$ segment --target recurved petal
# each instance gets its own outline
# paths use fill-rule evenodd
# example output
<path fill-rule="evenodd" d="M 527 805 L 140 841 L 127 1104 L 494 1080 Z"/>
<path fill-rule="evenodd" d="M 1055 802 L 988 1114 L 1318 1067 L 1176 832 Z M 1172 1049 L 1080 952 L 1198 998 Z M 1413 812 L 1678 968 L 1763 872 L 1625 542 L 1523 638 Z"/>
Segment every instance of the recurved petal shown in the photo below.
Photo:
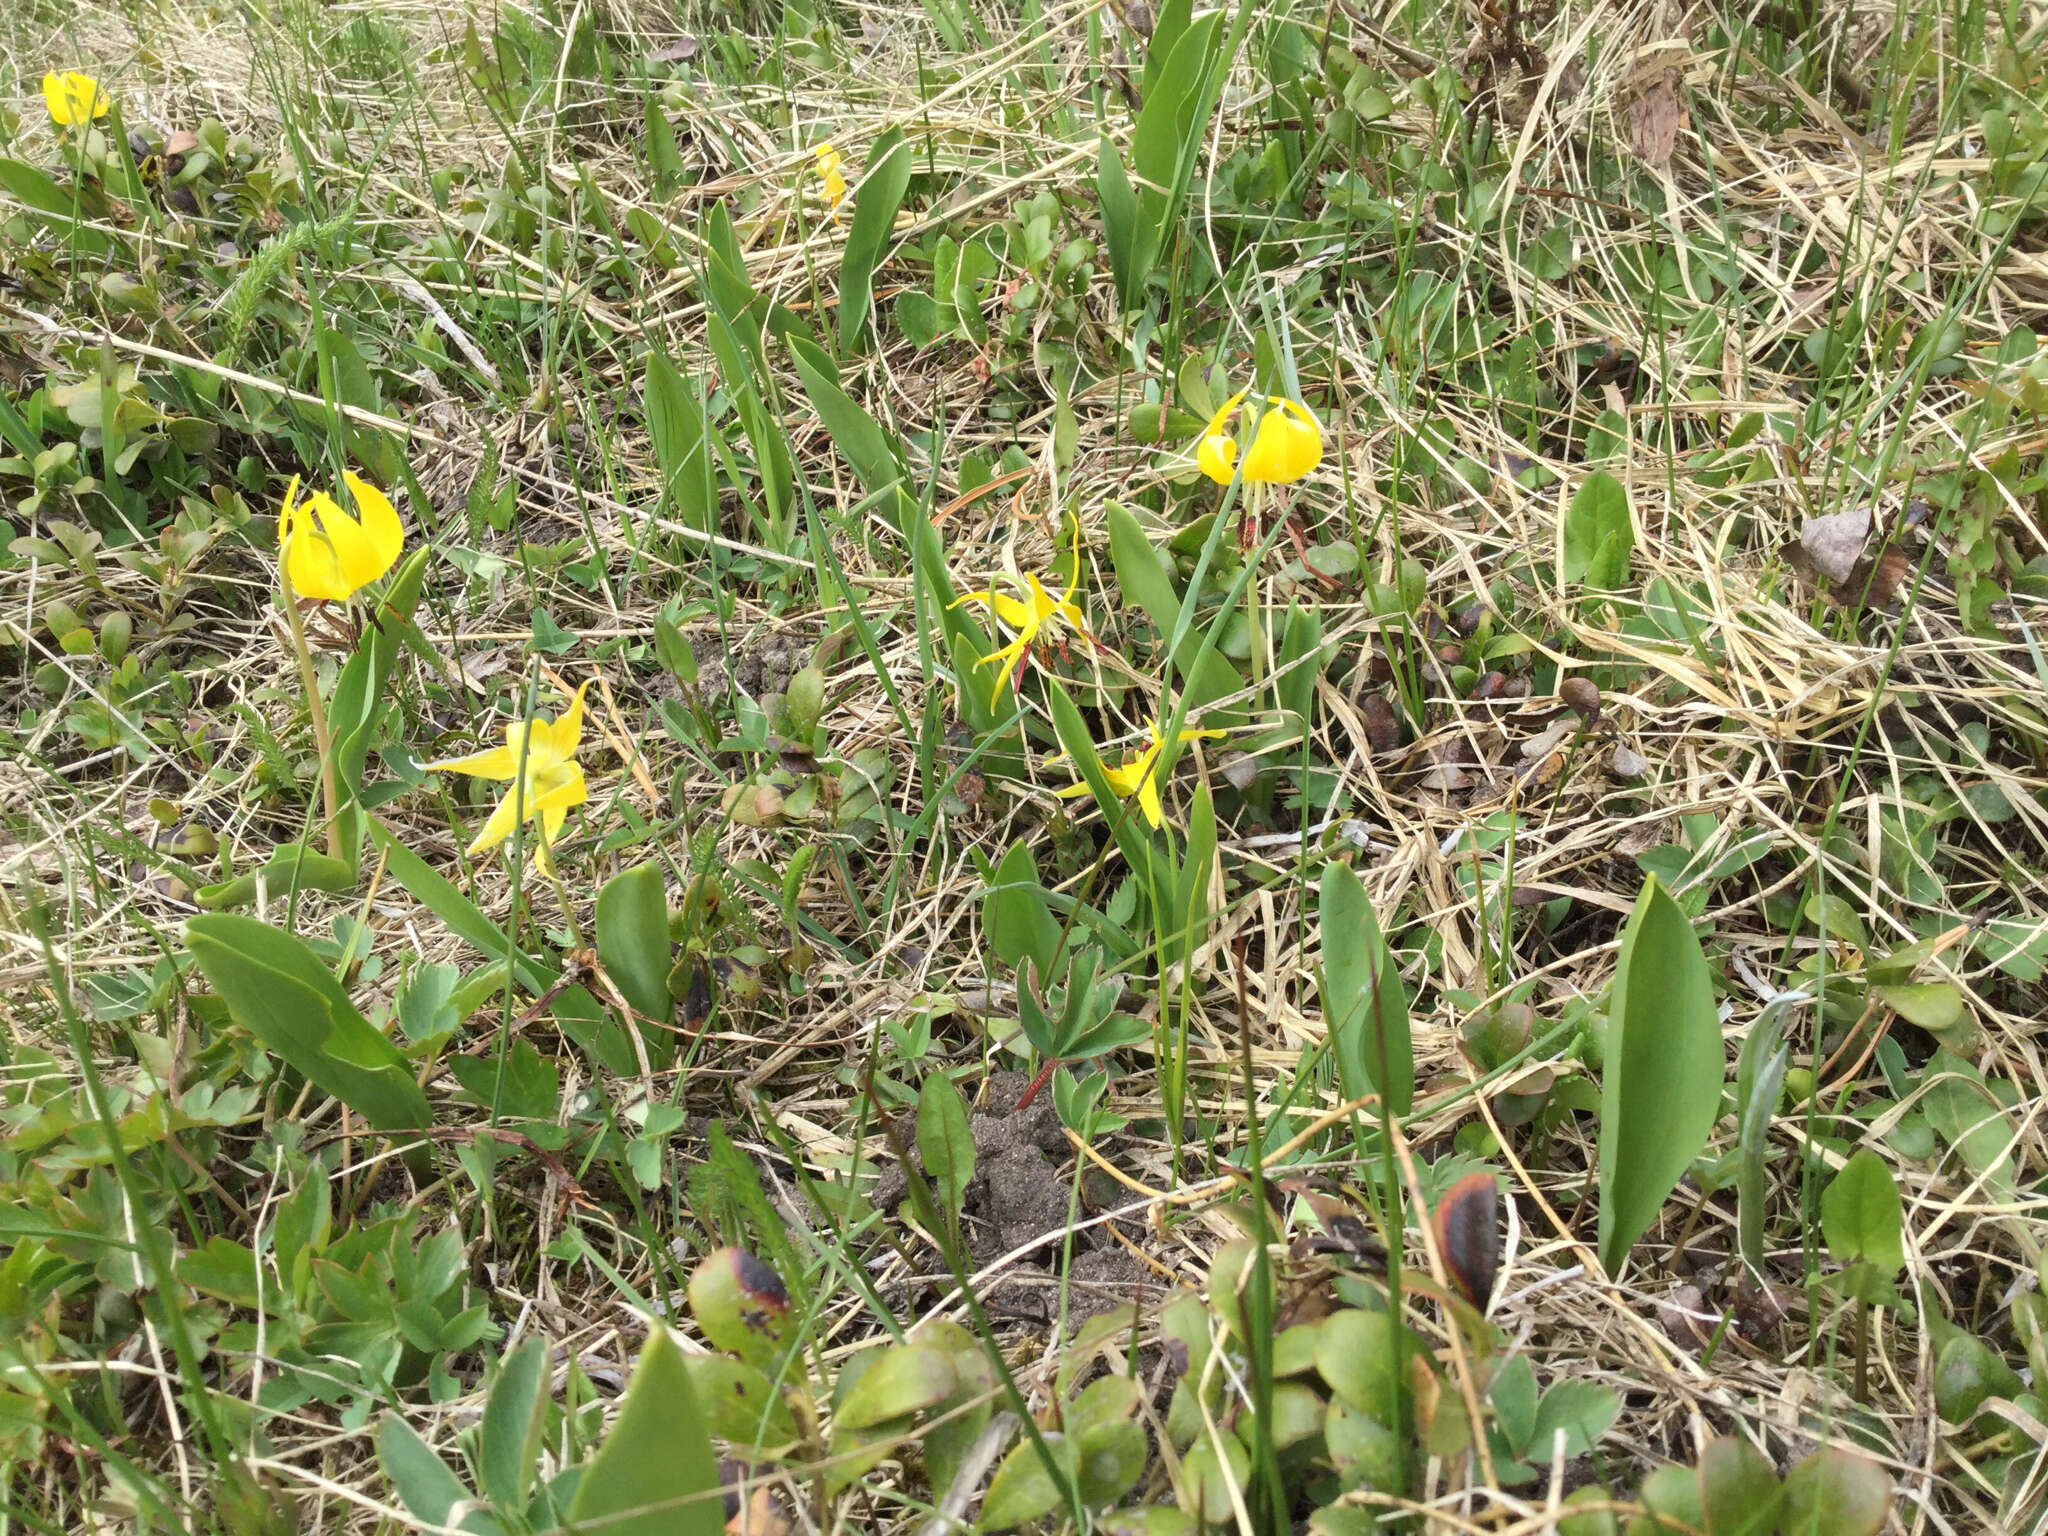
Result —
<path fill-rule="evenodd" d="M 511 836 L 517 824 L 517 786 L 513 785 L 500 799 L 467 850 L 471 857 L 502 843 Z"/>
<path fill-rule="evenodd" d="M 365 581 L 380 577 L 391 568 L 402 551 L 404 539 L 400 520 L 391 501 L 376 487 L 352 472 L 344 472 L 344 480 L 354 500 L 361 527 L 378 567 Z"/>
<path fill-rule="evenodd" d="M 432 772 L 455 772 L 495 780 L 508 780 L 514 778 L 518 771 L 517 761 L 512 750 L 503 746 L 464 756 L 421 764 L 422 770 Z"/>

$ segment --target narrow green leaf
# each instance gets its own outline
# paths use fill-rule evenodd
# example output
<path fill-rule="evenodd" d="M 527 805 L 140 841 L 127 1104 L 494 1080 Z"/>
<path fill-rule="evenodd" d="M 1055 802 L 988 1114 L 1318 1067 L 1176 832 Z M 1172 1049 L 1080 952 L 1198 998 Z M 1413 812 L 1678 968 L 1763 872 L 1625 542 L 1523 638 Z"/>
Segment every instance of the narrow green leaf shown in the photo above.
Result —
<path fill-rule="evenodd" d="M 1050 709 L 1057 737 L 1088 785 L 1100 810 L 1116 831 L 1118 846 L 1145 889 L 1150 890 L 1154 881 L 1153 848 L 1142 812 L 1134 805 L 1127 809 L 1104 773 L 1096 747 L 1079 712 L 1062 684 L 1051 679 Z"/>
<path fill-rule="evenodd" d="M 1414 1066 L 1406 994 L 1369 899 L 1359 879 L 1349 866 L 1333 861 L 1325 866 L 1320 887 L 1318 913 L 1323 945 L 1323 1014 L 1338 1066 L 1341 1089 L 1347 1101 L 1372 1093 L 1384 1095 L 1393 1114 L 1406 1114 L 1413 1104 Z"/>
<path fill-rule="evenodd" d="M 1152 622 L 1162 647 L 1175 632 L 1184 601 L 1159 561 L 1159 556 L 1130 512 L 1112 501 L 1107 508 L 1112 565 L 1124 598 L 1140 607 Z M 1242 690 L 1243 677 L 1229 661 L 1213 649 L 1201 655 L 1201 638 L 1191 623 L 1175 653 L 1175 665 L 1186 683 L 1190 710 Z"/>
<path fill-rule="evenodd" d="M 962 1212 L 966 1191 L 975 1170 L 975 1152 L 966 1108 L 957 1088 L 942 1072 L 929 1073 L 920 1091 L 917 1120 L 917 1145 L 926 1173 L 935 1181 L 949 1215 L 957 1220 Z"/>
<path fill-rule="evenodd" d="M 604 1442 L 579 1479 L 568 1513 L 572 1526 L 613 1536 L 722 1536 L 725 1519 L 713 1449 L 679 1349 L 661 1320 L 652 1318 L 648 1342 L 640 1355 L 621 1410 Z"/>
<path fill-rule="evenodd" d="M 874 140 L 866 171 L 853 193 L 854 209 L 841 262 L 839 289 L 839 336 L 841 348 L 849 353 L 859 348 L 871 312 L 873 276 L 892 237 L 895 220 L 913 171 L 911 149 L 900 128 L 891 127 Z"/>
<path fill-rule="evenodd" d="M 324 1091 L 364 1116 L 371 1125 L 387 1130 L 421 1129 L 431 1124 L 431 1111 L 403 1055 L 356 1010 L 336 978 L 300 939 L 254 919 L 222 912 L 194 916 L 184 924 L 187 946 L 210 985 L 225 1000 L 233 1016 L 269 1050 Z"/>
<path fill-rule="evenodd" d="M 1647 883 L 1622 936 L 1617 971 L 1612 986 L 1601 1106 L 1599 1256 L 1609 1275 L 1618 1274 L 1634 1242 L 1654 1222 L 1662 1204 L 1704 1146 L 1719 1111 L 1726 1064 L 1707 961 L 1685 915 L 1653 876 Z"/>
<path fill-rule="evenodd" d="M 878 492 L 904 481 L 905 473 L 893 443 L 880 424 L 842 389 L 834 363 L 820 347 L 804 338 L 792 335 L 787 342 L 804 389 L 833 441 L 869 492 Z"/>
<path fill-rule="evenodd" d="M 659 346 L 648 352 L 643 388 L 643 403 L 666 504 L 683 524 L 702 533 L 714 533 L 718 525 L 716 474 L 709 442 L 710 429 L 696 385 L 686 380 Z"/>
<path fill-rule="evenodd" d="M 521 1511 L 527 1503 L 547 1417 L 548 1346 L 542 1339 L 530 1337 L 506 1357 L 488 1394 L 480 1429 L 478 1470 L 484 1496 L 500 1511 Z"/>

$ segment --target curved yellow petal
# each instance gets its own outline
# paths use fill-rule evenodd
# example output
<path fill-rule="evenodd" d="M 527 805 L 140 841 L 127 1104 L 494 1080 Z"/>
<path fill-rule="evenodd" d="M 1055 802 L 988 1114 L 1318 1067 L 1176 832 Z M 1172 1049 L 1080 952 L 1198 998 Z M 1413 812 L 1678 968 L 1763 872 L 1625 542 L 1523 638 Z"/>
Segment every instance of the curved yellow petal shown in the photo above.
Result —
<path fill-rule="evenodd" d="M 1208 434 L 1199 441 L 1196 448 L 1196 466 L 1213 481 L 1227 486 L 1233 479 L 1237 448 L 1234 438 L 1227 435 Z"/>
<path fill-rule="evenodd" d="M 296 498 L 301 481 L 297 474 L 290 477 L 280 510 L 278 522 L 278 540 L 280 549 L 288 547 L 298 511 Z"/>
<path fill-rule="evenodd" d="M 518 774 L 517 758 L 509 747 L 498 747 L 465 756 L 431 762 L 419 765 L 424 772 L 455 772 L 495 780 L 510 780 Z"/>
<path fill-rule="evenodd" d="M 504 842 L 512 833 L 517 824 L 519 795 L 516 784 L 502 796 L 468 848 L 466 853 L 472 857 Z"/>
<path fill-rule="evenodd" d="M 1150 825 L 1156 829 L 1162 827 L 1164 818 L 1162 804 L 1154 776 L 1148 774 L 1139 788 L 1138 796 L 1141 809 Z"/>
<path fill-rule="evenodd" d="M 1253 442 L 1244 459 L 1244 479 L 1269 483 L 1292 483 L 1305 477 L 1317 467 L 1322 455 L 1322 434 L 1314 418 L 1297 402 L 1269 396 L 1271 406 L 1261 418 Z"/>
<path fill-rule="evenodd" d="M 358 585 L 377 579 L 389 571 L 402 551 L 404 539 L 401 523 L 392 503 L 378 488 L 351 472 L 344 472 L 344 480 L 355 503 L 360 526 L 376 568 L 362 577 Z"/>
<path fill-rule="evenodd" d="M 552 746 L 562 759 L 570 758 L 580 746 L 584 716 L 584 696 L 589 684 L 587 680 L 576 689 L 564 714 L 552 724 L 550 731 Z M 536 722 L 536 732 L 548 728 L 542 723 Z"/>
<path fill-rule="evenodd" d="M 43 78 L 42 90 L 48 112 L 54 123 L 61 127 L 77 126 L 107 115 L 109 108 L 107 97 L 94 77 L 80 72 L 67 72 L 61 76 L 50 70 Z"/>
<path fill-rule="evenodd" d="M 336 518 L 346 517 L 327 497 L 316 493 L 294 512 L 289 538 L 283 550 L 282 562 L 292 590 L 299 595 L 326 601 L 344 601 L 354 590 L 339 559 L 332 526 L 326 514 L 330 508 Z"/>
<path fill-rule="evenodd" d="M 1196 446 L 1197 467 L 1215 482 L 1227 485 L 1231 481 L 1237 454 L 1236 443 L 1227 426 L 1230 418 L 1250 392 L 1246 390 L 1233 395 L 1213 414 Z"/>

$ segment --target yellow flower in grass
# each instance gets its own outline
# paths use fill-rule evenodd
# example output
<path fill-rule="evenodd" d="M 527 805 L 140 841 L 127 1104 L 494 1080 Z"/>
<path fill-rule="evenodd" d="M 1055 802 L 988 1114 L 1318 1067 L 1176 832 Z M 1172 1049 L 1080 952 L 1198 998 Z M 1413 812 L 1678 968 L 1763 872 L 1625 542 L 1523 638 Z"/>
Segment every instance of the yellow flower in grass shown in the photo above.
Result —
<path fill-rule="evenodd" d="M 325 493 L 317 492 L 298 503 L 299 477 L 291 478 L 279 518 L 279 540 L 284 570 L 294 594 L 329 601 L 345 601 L 363 586 L 387 574 L 403 547 L 403 532 L 393 504 L 379 490 L 351 472 L 343 475 L 360 517 L 350 515 Z"/>
<path fill-rule="evenodd" d="M 828 143 L 817 146 L 814 155 L 814 172 L 823 182 L 824 194 L 830 207 L 836 212 L 847 193 L 848 185 L 843 172 L 843 157 Z"/>
<path fill-rule="evenodd" d="M 1147 822 L 1155 829 L 1163 826 L 1164 812 L 1156 780 L 1159 760 L 1164 745 L 1156 722 L 1147 726 L 1148 743 L 1137 755 L 1116 766 L 1104 765 L 1104 775 L 1120 799 L 1129 800 L 1134 793 Z M 1180 743 L 1207 738 L 1218 738 L 1227 734 L 1221 729 L 1182 729 L 1177 737 Z M 1090 786 L 1084 781 L 1055 792 L 1062 798 L 1072 798 L 1090 793 Z"/>
<path fill-rule="evenodd" d="M 1026 574 L 1022 584 L 1025 595 L 1022 600 L 992 589 L 962 594 L 949 607 L 971 602 L 982 604 L 1014 636 L 1008 644 L 980 659 L 982 664 L 997 664 L 998 670 L 991 696 L 991 708 L 999 700 L 1006 678 L 1020 684 L 1027 651 L 1049 624 L 1061 620 L 1078 633 L 1087 636 L 1085 617 L 1073 600 L 1077 592 L 1081 567 L 1077 524 L 1074 548 L 1074 576 L 1063 592 L 1056 599 L 1035 574 Z"/>
<path fill-rule="evenodd" d="M 1268 396 L 1241 471 L 1244 482 L 1286 484 L 1301 480 L 1316 468 L 1322 456 L 1323 436 L 1317 420 L 1301 403 L 1281 397 Z M 1232 481 L 1239 450 L 1227 421 L 1246 399 L 1249 391 L 1239 391 L 1216 412 L 1196 446 L 1196 465 L 1215 482 L 1227 485 Z"/>
<path fill-rule="evenodd" d="M 510 722 L 505 726 L 506 745 L 466 756 L 421 765 L 428 771 L 457 772 L 508 783 L 507 790 L 467 850 L 471 857 L 508 840 L 522 819 L 539 821 L 540 836 L 535 859 L 543 873 L 553 874 L 549 849 L 560 833 L 570 809 L 588 799 L 583 770 L 574 759 L 582 735 L 585 684 L 577 688 L 565 713 L 558 719 L 538 718 L 530 722 Z"/>
<path fill-rule="evenodd" d="M 82 126 L 107 115 L 109 108 L 108 99 L 93 76 L 79 72 L 46 72 L 41 84 L 46 106 L 53 123 L 60 127 Z"/>

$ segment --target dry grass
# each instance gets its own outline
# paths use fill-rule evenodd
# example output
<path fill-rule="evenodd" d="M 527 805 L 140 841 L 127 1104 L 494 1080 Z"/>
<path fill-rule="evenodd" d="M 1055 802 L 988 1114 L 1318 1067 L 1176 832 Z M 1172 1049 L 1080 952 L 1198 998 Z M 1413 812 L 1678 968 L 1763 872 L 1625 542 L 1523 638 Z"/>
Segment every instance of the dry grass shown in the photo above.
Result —
<path fill-rule="evenodd" d="M 1835 1302 L 1801 1295 L 1803 1107 L 1775 1125 L 1773 1228 L 1794 1318 L 1752 1339 L 1734 1328 L 1714 1351 L 1672 1323 L 1733 1265 L 1734 1203 L 1680 1192 L 1626 1274 L 1603 1279 L 1590 1249 L 1592 1118 L 1567 1119 L 1537 1157 L 1501 1130 L 1500 1091 L 1462 1093 L 1467 1021 L 1499 1001 L 1527 1001 L 1548 1021 L 1610 981 L 1638 853 L 1686 840 L 1697 866 L 1763 839 L 1768 857 L 1714 885 L 1700 914 L 1728 983 L 1730 1051 L 1769 994 L 1801 985 L 1811 926 L 1787 932 L 1783 902 L 1824 889 L 1858 912 L 1873 954 L 1987 918 L 2048 930 L 2037 600 L 2023 592 L 1974 627 L 1958 612 L 1950 519 L 1905 534 L 1912 569 L 1893 602 L 1854 615 L 1819 599 L 1784 553 L 1810 517 L 1868 504 L 1900 520 L 1927 481 L 2009 456 L 2038 473 L 2043 436 L 2023 412 L 1998 420 L 1963 385 L 2048 293 L 2038 220 L 2007 241 L 1980 217 L 1990 161 L 1956 106 L 1980 60 L 1948 61 L 1897 114 L 1895 139 L 1841 88 L 1876 79 L 1890 7 L 1830 12 L 1824 95 L 1758 53 L 1707 46 L 1718 13 L 1672 5 L 1565 10 L 1528 29 L 1533 53 L 1462 16 L 1410 33 L 1402 45 L 1494 81 L 1469 117 L 1509 148 L 1494 222 L 1440 215 L 1338 245 L 1272 231 L 1270 274 L 1206 296 L 1238 317 L 1234 361 L 1283 287 L 1304 390 L 1332 437 L 1320 471 L 1291 498 L 1313 534 L 1364 533 L 1366 576 L 1393 581 L 1404 559 L 1445 614 L 1511 587 L 1529 664 L 1603 681 L 1597 730 L 1557 744 L 1560 762 L 1523 758 L 1562 707 L 1554 695 L 1475 701 L 1437 671 L 1425 731 L 1374 751 L 1368 710 L 1374 643 L 1391 632 L 1356 584 L 1318 593 L 1333 659 L 1318 682 L 1319 719 L 1303 752 L 1336 782 L 1337 830 L 1249 812 L 1222 832 L 1218 869 L 1229 881 L 1194 967 L 1186 1023 L 1207 1147 L 1177 1171 L 1160 1126 L 1161 1087 L 1147 1045 L 1120 1057 L 1110 1107 L 1149 1126 L 1075 1154 L 1112 1181 L 1094 1216 L 1149 1273 L 1145 1294 L 1199 1278 L 1241 1184 L 1216 1173 L 1247 1123 L 1237 1068 L 1240 965 L 1258 1091 L 1300 1147 L 1336 1099 L 1296 1066 L 1322 1039 L 1320 941 L 1302 847 L 1347 839 L 1382 915 L 1405 913 L 1424 1161 L 1490 1131 L 1514 1212 L 1491 1318 L 1546 1377 L 1601 1381 L 1626 1395 L 1605 1471 L 1632 1488 L 1638 1468 L 1693 1457 L 1709 1435 L 1743 1433 L 1783 1467 L 1823 1437 L 1879 1455 L 1897 1480 L 1892 1529 L 1961 1532 L 2001 1528 L 1986 1455 L 1938 1410 L 1928 1329 L 1877 1329 L 1869 1404 L 1851 1400 Z M 1086 27 L 1140 49 L 1107 10 L 1067 6 L 947 59 L 948 83 L 918 90 L 935 41 L 921 12 L 865 6 L 830 61 L 793 58 L 781 87 L 692 81 L 683 157 L 703 180 L 658 191 L 640 143 L 639 95 L 565 72 L 496 124 L 458 58 L 467 12 L 434 4 L 17 14 L 0 28 L 0 76 L 26 124 L 12 154 L 48 159 L 33 93 L 46 59 L 91 58 L 134 126 L 218 116 L 282 167 L 287 131 L 304 137 L 302 168 L 333 188 L 359 188 L 358 245 L 313 269 L 326 292 L 381 290 L 384 332 L 438 334 L 451 355 L 526 374 L 465 393 L 434 371 L 381 411 L 343 412 L 404 437 L 441 537 L 501 563 L 490 583 L 452 573 L 421 629 L 441 658 L 436 684 L 467 705 L 424 712 L 409 741 L 416 758 L 469 749 L 544 608 L 580 643 L 564 672 L 595 677 L 590 825 L 704 826 L 731 777 L 727 760 L 682 749 L 650 722 L 665 683 L 610 642 L 648 643 L 665 604 L 710 600 L 704 539 L 651 509 L 660 476 L 639 417 L 640 354 L 651 340 L 707 368 L 704 310 L 688 259 L 619 288 L 478 229 L 427 178 L 453 164 L 478 191 L 522 153 L 577 229 L 579 178 L 620 226 L 648 214 L 687 258 L 714 196 L 742 208 L 747 274 L 761 293 L 808 315 L 829 301 L 846 226 L 805 202 L 809 145 L 828 138 L 854 163 L 891 124 L 913 128 L 931 198 L 899 223 L 899 246 L 1002 215 L 1042 186 L 1091 211 L 1094 144 L 1053 115 L 1086 117 L 1099 76 Z M 144 837 L 153 796 L 248 863 L 297 829 L 277 799 L 257 730 L 298 730 L 265 574 L 252 553 L 214 560 L 187 608 L 200 619 L 189 656 L 207 775 L 166 753 L 82 752 L 52 710 L 27 724 L 27 678 L 53 657 L 36 617 L 53 596 L 148 607 L 154 578 L 103 564 L 106 591 L 26 561 L 0 571 L 0 615 L 31 641 L 4 654 L 19 691 L 0 763 L 0 969 L 12 1042 L 65 1057 L 48 971 L 21 918 L 32 889 L 54 908 L 57 953 L 75 976 L 153 964 L 184 908 L 146 880 L 115 832 Z M 799 993 L 724 1016 L 680 1094 L 693 1113 L 726 1115 L 765 1169 L 797 1149 L 819 1178 L 886 1157 L 856 1072 L 883 1023 L 939 1005 L 943 1050 L 970 1046 L 962 995 L 988 996 L 973 851 L 1044 839 L 1061 813 L 1062 770 L 999 781 L 922 845 L 820 861 L 803 892 L 806 918 L 829 940 Z M 1104 730 L 1136 734 L 1159 703 L 1157 666 L 1116 596 L 1103 509 L 1153 497 L 1186 462 L 1132 442 L 1130 380 L 1099 350 L 1073 399 L 1071 456 L 1055 446 L 1057 387 L 1042 345 L 992 372 L 970 347 L 921 352 L 892 329 L 846 386 L 885 422 L 943 424 L 945 445 L 916 464 L 938 506 L 968 453 L 1016 446 L 1031 473 L 945 522 L 961 577 L 1048 569 L 1078 517 L 1103 648 L 1098 675 L 1136 686 Z M 1968 1054 L 1988 1080 L 2011 1085 L 2003 1191 L 1947 1149 L 1911 1158 L 1885 1141 L 1911 1097 L 1868 1128 L 1906 1202 L 1909 1279 L 1945 1296 L 1968 1327 L 2007 1330 L 2012 1299 L 2035 1285 L 2042 1203 L 2040 987 L 1954 943 L 1919 974 L 1959 985 L 1976 1043 Z M 537 1162 L 506 1176 L 470 1256 L 496 1317 L 615 1384 L 641 1329 L 628 1298 L 590 1263 L 548 1255 L 569 1224 L 598 1236 L 610 1263 L 647 1295 L 670 1264 L 644 1238 L 698 1235 L 673 1202 L 651 1228 L 606 1191 L 577 1204 Z M 308 375 L 290 376 L 260 332 L 242 361 L 204 341 L 219 295 L 157 323 L 54 310 L 43 295 L 0 289 L 0 365 L 8 379 L 62 378 L 101 339 L 149 375 L 172 366 L 222 381 L 252 414 L 266 400 L 318 403 Z M 923 676 L 908 577 L 797 383 L 783 378 L 798 473 L 840 530 L 835 544 L 910 720 L 951 680 Z M 1584 475 L 1580 426 L 1610 411 L 1636 532 L 1631 595 L 1660 581 L 1687 595 L 1694 631 L 1648 636 L 1552 579 L 1571 491 Z M 419 1524 L 397 1508 L 370 1452 L 369 1430 L 312 1405 L 271 1420 L 254 1466 L 322 1529 Z M 732 671 L 781 635 L 803 644 L 847 621 L 809 559 L 764 549 L 749 530 L 711 541 L 759 564 L 699 656 Z M 306 895 L 301 930 L 324 933 L 338 914 L 375 932 L 382 978 L 358 989 L 368 1011 L 412 964 L 473 956 L 388 878 L 345 900 Z M 151 1436 L 125 1451 L 198 1504 L 208 1482 L 169 1385 L 176 1363 L 152 1331 L 137 1332 L 113 1364 Z M 892 803 L 913 822 L 926 809 L 896 707 L 850 635 L 834 674 L 827 729 L 841 754 L 879 747 L 897 764 Z M 1518 1497 L 1482 1486 L 1462 1459 L 1434 1464 L 1420 1505 L 1432 1530 L 1541 1530 L 1563 1469 Z M 1501 956 L 1499 891 L 1472 891 L 1473 839 L 1514 816 L 1516 894 L 1569 904 Z M 1322 275 L 1360 264 L 1442 274 L 1456 294 L 1419 351 L 1383 286 Z M 1521 342 L 1551 405 L 1533 441 L 1504 396 L 1475 383 L 1460 328 L 1505 359 Z M 15 1467 L 22 1498 L 79 1528 L 108 1490 L 86 1461 Z M 1689 114 L 1674 152 L 1631 180 L 1612 172 L 1643 124 L 1645 92 L 1680 81 Z M 408 846 L 455 877 L 463 838 L 427 793 L 382 812 Z M 1219 165 L 1276 110 L 1271 82 L 1245 68 L 1227 92 L 1210 149 Z M 562 1042 L 564 1122 L 579 1092 L 624 1105 L 676 1095 L 666 1076 L 603 1078 Z M 1886 846 L 1924 822 L 1927 775 L 1962 798 L 1916 885 Z M 596 541 L 607 578 L 594 589 L 520 564 L 518 542 Z M 491 462 L 518 487 L 513 533 L 463 529 L 471 482 Z M 2005 487 L 1993 518 L 2024 562 L 2048 554 L 2040 492 Z M 1878 318 L 1821 386 L 1800 345 L 1810 331 L 1862 308 Z M 1959 321 L 1969 368 L 1920 379 L 1905 346 L 1920 326 Z M 905 1307 L 942 1265 L 914 1245 L 871 1268 L 879 1293 Z M 680 35 L 653 9 L 597 7 L 628 59 Z M 1885 1090 L 1874 1056 L 1808 1061 L 1852 1108 Z M 1011 1322 L 1008 1355 L 1042 1389 L 1059 1354 L 1046 1327 Z M 1405 100 L 1396 140 L 1450 166 L 1445 116 Z M 850 1292 L 818 1329 L 828 1356 L 868 1339 L 875 1320 Z M 444 1444 L 481 1401 L 473 1375 L 415 1426 Z M 502 336 L 474 335 L 469 282 L 527 307 Z M 495 923 L 512 912 L 507 871 L 480 864 L 459 879 Z M 716 847 L 780 866 L 790 839 L 729 826 Z M 586 903 L 616 861 L 585 838 L 567 864 Z M 1199 244 L 1230 250 L 1238 214 L 1198 198 Z M 396 1173 L 344 1154 L 338 1188 L 392 1192 Z M 1669 258 L 1681 274 L 1650 315 L 1632 273 Z M 224 1152 L 252 1212 L 260 1143 Z M 126 1032 L 103 1032 L 110 1081 L 140 1067 Z M 1570 269 L 1539 277 L 1523 256 L 1547 231 Z M 448 238 L 469 276 L 410 271 Z M 978 1292 L 1043 1255 L 1011 1251 L 974 1276 Z M 910 1512 L 868 1503 L 848 1525 L 907 1523 Z M 1193 751 L 1171 804 L 1228 744 Z M 372 21 L 397 37 L 364 55 L 349 30 Z M 1794 424 L 1725 448 L 1747 416 Z M 348 1135 L 329 1103 L 306 1121 L 308 1136 Z M 1977 784 L 1995 784 L 2011 814 L 1988 822 Z M 924 274 L 906 261 L 883 270 L 879 292 Z M 245 444 L 279 474 L 283 439 Z M 1087 301 L 1105 336 L 1116 327 L 1100 287 Z M 429 669 L 417 657 L 401 687 L 417 699 Z M 1390 498 L 1389 466 L 1406 455 L 1411 478 Z"/>

